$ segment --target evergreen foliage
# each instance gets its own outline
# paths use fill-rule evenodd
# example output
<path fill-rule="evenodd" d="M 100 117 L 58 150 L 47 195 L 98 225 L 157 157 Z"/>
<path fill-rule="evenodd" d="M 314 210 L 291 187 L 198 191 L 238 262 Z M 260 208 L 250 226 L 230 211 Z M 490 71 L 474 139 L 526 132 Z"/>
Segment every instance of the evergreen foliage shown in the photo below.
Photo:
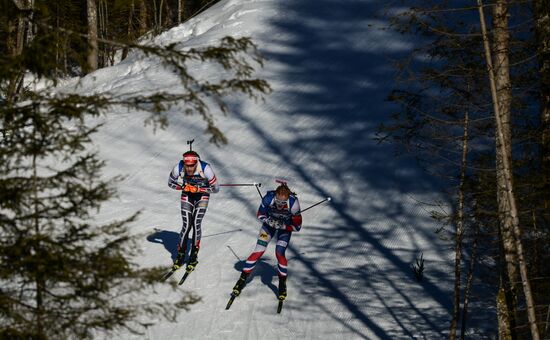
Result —
<path fill-rule="evenodd" d="M 0 334 L 6 338 L 90 338 L 97 329 L 112 330 L 122 325 L 131 326 L 130 322 L 146 307 L 153 313 L 163 313 L 168 317 L 174 310 L 162 304 L 130 303 L 128 297 L 147 293 L 153 285 L 150 275 L 160 275 L 160 267 L 142 271 L 131 259 L 136 253 L 136 240 L 127 231 L 127 223 L 135 220 L 137 214 L 104 225 L 94 226 L 94 214 L 102 204 L 115 195 L 115 184 L 120 178 L 102 179 L 101 170 L 104 165 L 95 152 L 88 151 L 92 135 L 101 125 L 90 125 L 87 121 L 89 117 L 98 117 L 108 105 L 108 101 L 98 96 L 45 97 L 35 93 L 25 101 L 12 105 L 3 105 L 0 109 L 2 139 L 0 151 L 0 163 L 2 175 L 0 182 L 0 226 L 2 237 L 0 241 L 0 311 Z M 189 304 L 198 300 L 192 296 L 182 296 Z"/>
<path fill-rule="evenodd" d="M 43 0 L 32 0 L 32 10 L 26 7 L 31 4 L 30 0 L 7 0 L 0 2 L 0 53 L 17 54 L 26 39 L 30 24 L 35 32 L 49 30 L 56 41 L 54 50 L 56 67 L 52 69 L 60 75 L 69 76 L 82 75 L 88 71 L 83 62 L 86 58 L 87 50 L 87 30 L 86 1 L 64 0 L 51 1 Z M 119 57 L 125 58 L 127 54 L 127 48 L 122 44 L 114 45 L 106 41 L 114 41 L 126 43 L 133 43 L 148 32 L 148 36 L 157 34 L 178 24 L 178 2 L 180 2 L 180 18 L 182 22 L 194 16 L 219 0 L 94 0 L 97 8 L 98 18 L 99 54 L 99 67 L 111 66 Z"/>
<path fill-rule="evenodd" d="M 132 110 L 146 110 L 151 113 L 147 121 L 155 127 L 165 127 L 167 122 L 166 110 L 173 105 L 181 105 L 185 115 L 196 114 L 204 120 L 212 142 L 219 145 L 228 142 L 222 132 L 215 126 L 210 102 L 214 102 L 222 112 L 226 113 L 225 95 L 239 93 L 255 98 L 271 89 L 265 80 L 253 78 L 254 67 L 264 62 L 249 38 L 224 38 L 218 45 L 185 50 L 173 45 L 165 47 L 104 39 L 102 43 L 118 51 L 126 49 L 137 58 L 155 57 L 181 78 L 180 92 L 122 96 L 104 95 L 63 94 L 52 91 L 51 86 L 56 84 L 59 75 L 70 73 L 80 74 L 86 67 L 86 31 L 78 13 L 86 13 L 81 4 L 70 1 L 47 2 L 36 0 L 31 11 L 18 9 L 15 2 L 2 2 L 0 16 L 0 64 L 0 172 L 0 338 L 41 339 L 74 338 L 91 338 L 99 331 L 114 331 L 124 327 L 136 333 L 148 325 L 151 316 L 175 320 L 179 312 L 201 299 L 195 295 L 181 294 L 177 302 L 155 301 L 153 294 L 163 268 L 140 268 L 133 260 L 138 253 L 137 236 L 129 233 L 128 224 L 137 219 L 139 215 L 121 216 L 119 220 L 100 225 L 93 219 L 101 206 L 116 196 L 116 186 L 122 177 L 106 178 L 101 173 L 105 164 L 92 149 L 92 135 L 101 128 L 101 117 L 114 106 L 122 106 Z M 214 82 L 198 79 L 187 71 L 189 61 L 217 65 L 226 70 L 226 77 Z M 44 90 L 35 90 L 32 85 L 40 82 L 50 84 Z M 120 7 L 130 2 L 119 1 Z M 18 31 L 19 23 L 26 29 Z"/>

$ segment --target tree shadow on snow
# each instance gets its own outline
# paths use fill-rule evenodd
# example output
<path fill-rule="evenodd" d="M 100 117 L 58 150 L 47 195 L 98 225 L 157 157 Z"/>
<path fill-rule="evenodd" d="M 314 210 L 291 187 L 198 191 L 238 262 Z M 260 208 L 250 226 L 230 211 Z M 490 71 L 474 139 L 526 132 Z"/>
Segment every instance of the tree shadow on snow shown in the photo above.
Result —
<path fill-rule="evenodd" d="M 389 119 L 396 107 L 384 100 L 392 89 L 393 69 L 390 63 L 415 47 L 401 36 L 378 28 L 387 23 L 375 14 L 382 12 L 381 3 L 369 1 L 303 0 L 283 4 L 285 16 L 276 16 L 270 23 L 278 36 L 262 38 L 270 42 L 263 52 L 271 65 L 277 65 L 275 75 L 291 86 L 283 87 L 273 93 L 264 108 L 276 114 L 288 138 L 283 138 L 264 124 L 238 109 L 233 110 L 233 115 L 249 128 L 261 142 L 263 153 L 278 155 L 281 163 L 273 165 L 292 173 L 309 194 L 322 198 L 330 196 L 334 199 L 325 209 L 330 209 L 330 219 L 315 222 L 321 225 L 307 224 L 310 212 L 304 213 L 304 227 L 298 236 L 307 239 L 298 249 L 294 241 L 289 248 L 306 271 L 293 274 L 309 303 L 295 307 L 304 311 L 322 309 L 327 317 L 337 321 L 357 337 L 368 338 L 372 335 L 384 339 L 407 337 L 444 338 L 452 304 L 445 259 L 447 254 L 445 247 L 434 247 L 423 254 L 439 261 L 439 266 L 427 259 L 426 279 L 419 285 L 412 279 L 410 266 L 420 251 L 430 247 L 426 240 L 438 241 L 427 212 L 423 211 L 409 197 L 436 194 L 440 189 L 437 182 L 422 172 L 412 159 L 394 157 L 394 147 L 377 144 L 374 140 L 378 126 Z M 334 304 L 320 303 L 319 296 L 327 296 Z M 341 305 L 350 317 L 342 316 Z M 279 38 L 284 48 L 277 48 Z"/>

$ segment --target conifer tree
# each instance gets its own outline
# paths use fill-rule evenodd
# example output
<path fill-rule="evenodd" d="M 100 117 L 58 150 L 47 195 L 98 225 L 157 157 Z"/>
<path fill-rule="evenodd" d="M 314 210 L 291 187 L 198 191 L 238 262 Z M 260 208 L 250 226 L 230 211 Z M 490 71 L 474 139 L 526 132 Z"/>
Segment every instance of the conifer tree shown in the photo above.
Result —
<path fill-rule="evenodd" d="M 97 330 L 112 330 L 123 326 L 133 328 L 132 321 L 142 310 L 170 316 L 176 308 L 152 303 L 131 303 L 148 299 L 130 299 L 134 294 L 147 294 L 147 288 L 153 285 L 152 276 L 160 275 L 159 269 L 140 269 L 131 259 L 136 254 L 135 239 L 128 233 L 127 224 L 137 216 L 121 216 L 120 220 L 104 225 L 96 225 L 93 216 L 103 203 L 115 195 L 114 187 L 118 178 L 103 179 L 101 172 L 104 164 L 94 152 L 88 151 L 92 135 L 100 126 L 89 125 L 87 119 L 101 114 L 110 103 L 103 97 L 78 95 L 58 96 L 26 91 L 19 102 L 5 102 L 0 107 L 0 172 L 0 280 L 0 337 L 48 339 L 65 338 L 88 338 Z M 52 54 L 36 52 L 48 42 L 37 37 L 17 58 L 5 58 L 3 63 L 6 67 L 0 76 L 0 82 L 5 83 L 24 65 L 39 76 L 48 71 L 47 64 L 34 60 L 35 56 L 49 58 Z M 197 301 L 196 297 L 184 295 L 181 300 L 186 304 Z"/>
<path fill-rule="evenodd" d="M 0 331 L 3 338 L 88 338 L 98 329 L 110 330 L 130 323 L 140 308 L 152 308 L 158 312 L 169 312 L 162 304 L 149 306 L 129 303 L 126 297 L 146 292 L 146 287 L 152 285 L 150 276 L 159 270 L 140 270 L 130 257 L 135 254 L 135 242 L 127 229 L 127 223 L 135 219 L 136 214 L 105 225 L 95 225 L 94 214 L 104 202 L 113 197 L 116 178 L 102 179 L 103 163 L 94 152 L 87 151 L 93 134 L 99 126 L 88 126 L 85 118 L 99 115 L 107 103 L 99 97 L 46 98 L 36 94 L 29 102 L 0 107 L 2 142 L 0 152 L 2 179 L 0 183 L 1 201 L 0 279 L 2 283 L 0 291 Z"/>
<path fill-rule="evenodd" d="M 92 149 L 92 136 L 100 127 L 89 122 L 116 106 L 151 111 L 149 121 L 163 128 L 167 123 L 166 109 L 173 105 L 181 105 L 186 116 L 196 114 L 206 122 L 206 130 L 214 143 L 226 143 L 225 135 L 215 126 L 209 99 L 213 100 L 221 111 L 228 112 L 224 99 L 227 94 L 241 93 L 253 98 L 270 90 L 266 81 L 253 77 L 254 61 L 261 65 L 262 59 L 250 39 L 225 37 L 218 45 L 188 50 L 178 50 L 174 44 L 166 47 L 103 40 L 102 43 L 128 48 L 140 58 L 154 57 L 180 77 L 182 90 L 178 92 L 123 96 L 57 93 L 50 87 L 40 91 L 23 85 L 14 96 L 9 91 L 14 77 L 21 75 L 54 86 L 57 79 L 59 42 L 65 39 L 85 39 L 84 33 L 50 25 L 43 6 L 36 6 L 33 22 L 37 29 L 36 36 L 23 47 L 20 54 L 0 54 L 0 158 L 0 338 L 41 339 L 76 338 L 90 338 L 98 331 L 110 331 L 126 328 L 137 333 L 146 324 L 141 314 L 161 316 L 173 321 L 180 310 L 199 300 L 196 296 L 183 294 L 175 304 L 148 299 L 164 268 L 140 268 L 133 260 L 137 252 L 136 239 L 128 230 L 128 223 L 136 219 L 138 215 L 120 216 L 119 220 L 104 224 L 94 222 L 94 216 L 104 203 L 116 195 L 115 186 L 120 177 L 104 178 L 102 174 L 104 163 Z M 227 77 L 211 82 L 196 78 L 187 72 L 187 64 L 191 61 L 217 64 L 226 70 Z M 80 68 L 86 69 L 86 58 L 74 58 Z M 85 44 L 80 52 L 85 56 Z"/>
<path fill-rule="evenodd" d="M 517 253 L 505 217 L 507 213 L 501 189 L 502 167 L 495 167 L 496 160 L 503 157 L 495 152 L 494 143 L 496 133 L 478 17 L 476 6 L 453 7 L 453 3 L 437 3 L 422 1 L 416 7 L 393 16 L 394 27 L 401 33 L 414 33 L 422 37 L 425 44 L 419 44 L 407 61 L 413 62 L 400 64 L 401 76 L 396 89 L 389 98 L 401 106 L 393 119 L 381 128 L 386 134 L 383 138 L 403 145 L 415 154 L 430 173 L 438 176 L 449 194 L 449 201 L 455 201 L 457 195 L 465 198 L 464 205 L 451 206 L 459 215 L 442 216 L 444 222 L 452 226 L 462 212 L 465 217 L 462 238 L 458 229 L 449 231 L 455 242 L 464 241 L 463 247 L 455 243 L 456 249 L 480 248 L 496 265 L 498 276 L 483 279 L 494 288 L 499 322 L 498 328 L 503 337 L 529 336 L 523 297 L 516 299 L 519 280 L 517 262 L 510 260 Z M 494 21 L 489 30 L 494 56 L 501 52 L 494 61 L 495 69 L 502 71 L 509 68 L 509 82 L 501 82 L 500 92 L 510 91 L 506 100 L 508 118 L 504 124 L 510 124 L 512 133 L 504 139 L 513 162 L 514 189 L 518 200 L 520 224 L 525 228 L 522 237 L 529 271 L 541 272 L 541 262 L 546 258 L 542 249 L 548 246 L 548 225 L 542 218 L 540 181 L 544 177 L 540 165 L 540 137 L 544 130 L 537 104 L 546 105 L 538 97 L 540 71 L 535 56 L 543 60 L 541 52 L 537 56 L 533 25 L 535 21 L 528 5 L 522 2 L 505 2 L 509 9 L 504 15 L 494 10 L 495 2 L 485 4 L 494 19 L 509 18 L 511 25 L 502 25 L 502 21 Z M 465 114 L 469 115 L 469 153 L 466 171 L 466 192 L 462 193 L 457 188 L 461 166 L 458 138 Z M 464 325 L 460 337 L 467 336 L 466 320 L 459 320 L 460 309 L 466 306 L 457 304 L 462 293 L 460 275 L 456 275 L 454 305 L 449 338 L 456 338 L 458 322 Z M 548 300 L 539 298 L 548 290 L 536 283 L 534 291 L 538 304 Z M 503 51 L 502 36 L 510 34 L 510 42 Z M 537 311 L 539 320 L 543 319 L 545 311 L 541 307 Z M 502 51 L 509 56 L 509 65 L 502 59 Z M 457 251 L 456 264 L 460 263 L 461 254 Z M 535 282 L 548 282 L 546 277 Z M 478 263 L 488 263 L 480 257 Z M 534 17 L 543 18 L 539 11 Z M 495 236 L 499 241 L 495 247 Z"/>

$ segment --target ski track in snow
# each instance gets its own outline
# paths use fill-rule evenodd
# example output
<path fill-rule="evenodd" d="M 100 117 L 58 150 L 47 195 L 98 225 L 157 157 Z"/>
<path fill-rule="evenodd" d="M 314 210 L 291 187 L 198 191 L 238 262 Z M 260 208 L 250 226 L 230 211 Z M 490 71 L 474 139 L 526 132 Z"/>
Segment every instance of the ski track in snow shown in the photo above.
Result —
<path fill-rule="evenodd" d="M 242 182 L 262 182 L 262 192 L 275 186 L 274 177 L 285 177 L 298 194 L 303 208 L 330 195 L 334 201 L 305 212 L 302 232 L 293 234 L 287 255 L 289 262 L 288 296 L 282 314 L 276 314 L 276 296 L 277 276 L 273 242 L 256 268 L 252 279 L 228 312 L 224 308 L 244 261 L 254 246 L 259 228 L 255 215 L 260 198 L 253 188 L 224 188 L 212 197 L 203 225 L 203 236 L 198 266 L 181 288 L 198 294 L 203 300 L 180 314 L 178 323 L 160 322 L 149 328 L 143 337 L 118 332 L 115 338 L 184 339 L 389 339 L 413 338 L 432 339 L 445 337 L 451 303 L 451 253 L 434 232 L 437 227 L 419 201 L 433 201 L 438 199 L 434 184 L 409 161 L 394 158 L 391 148 L 373 141 L 378 124 L 388 118 L 394 107 L 385 101 L 393 76 L 390 60 L 411 49 L 414 45 L 400 36 L 377 28 L 385 23 L 375 16 L 381 13 L 384 2 L 368 1 L 302 0 L 283 4 L 273 0 L 223 0 L 195 18 L 154 38 L 155 43 L 166 44 L 177 42 L 183 49 L 217 42 L 224 35 L 251 36 L 267 59 L 265 67 L 258 75 L 270 81 L 274 91 L 261 103 L 233 96 L 228 117 L 217 116 L 217 124 L 229 139 L 229 145 L 219 148 L 209 144 L 199 117 L 182 115 L 180 107 L 171 109 L 169 128 L 155 132 L 142 123 L 148 114 L 115 110 L 105 118 L 107 123 L 95 139 L 102 156 L 109 162 L 104 176 L 128 175 L 119 187 L 119 198 L 105 205 L 98 217 L 99 222 L 123 218 L 140 209 L 142 215 L 132 226 L 134 233 L 148 233 L 141 244 L 143 253 L 139 260 L 143 267 L 162 265 L 170 266 L 181 224 L 179 194 L 167 187 L 168 173 L 187 148 L 185 141 L 195 138 L 194 147 L 213 168 L 221 183 Z M 128 59 L 112 67 L 100 70 L 80 81 L 77 92 L 147 93 L 155 90 L 178 91 L 177 79 L 154 59 L 144 59 L 132 54 Z M 410 266 L 422 251 L 427 265 L 423 283 L 415 283 Z M 214 70 L 203 65 L 194 65 L 192 71 L 210 76 Z M 170 280 L 178 280 L 183 273 L 178 273 Z M 161 301 L 171 297 L 159 295 Z"/>

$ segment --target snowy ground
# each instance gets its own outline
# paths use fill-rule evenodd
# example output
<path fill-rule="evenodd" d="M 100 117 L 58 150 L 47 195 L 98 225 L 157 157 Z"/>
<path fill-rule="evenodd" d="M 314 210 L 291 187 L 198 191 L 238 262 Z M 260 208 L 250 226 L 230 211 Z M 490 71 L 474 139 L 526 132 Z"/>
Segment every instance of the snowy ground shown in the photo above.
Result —
<path fill-rule="evenodd" d="M 373 140 L 378 124 L 388 119 L 392 108 L 385 100 L 394 77 L 390 60 L 414 47 L 402 37 L 377 28 L 385 23 L 378 17 L 385 2 L 364 0 L 348 1 L 324 0 L 277 1 L 273 0 L 224 0 L 191 21 L 167 32 L 155 40 L 161 43 L 179 42 L 182 48 L 214 43 L 226 35 L 251 36 L 268 60 L 259 75 L 270 82 L 274 90 L 263 103 L 233 98 L 229 116 L 218 118 L 217 124 L 229 139 L 229 145 L 219 148 L 208 144 L 208 136 L 201 134 L 205 127 L 198 117 L 188 117 L 173 109 L 168 129 L 156 133 L 143 125 L 144 113 L 114 112 L 107 118 L 108 125 L 95 137 L 101 154 L 108 162 L 107 175 L 128 174 L 120 188 L 120 199 L 106 205 L 98 218 L 102 221 L 124 217 L 140 209 L 142 216 L 133 226 L 135 233 L 148 233 L 143 239 L 143 266 L 171 265 L 180 228 L 179 193 L 166 187 L 168 173 L 187 147 L 184 141 L 195 138 L 195 148 L 213 167 L 221 183 L 242 182 L 262 182 L 264 191 L 275 186 L 274 177 L 287 178 L 305 207 L 329 195 L 334 201 L 305 212 L 302 231 L 293 235 L 287 256 L 289 260 L 288 297 L 282 314 L 276 314 L 276 263 L 273 243 L 269 247 L 252 280 L 229 311 L 224 310 L 231 289 L 247 256 L 254 246 L 259 227 L 255 214 L 259 201 L 258 193 L 252 188 L 224 188 L 212 198 L 204 223 L 199 265 L 182 288 L 199 294 L 204 299 L 188 312 L 182 311 L 178 323 L 161 322 L 147 330 L 146 339 L 330 339 L 360 339 L 443 338 L 447 332 L 451 302 L 451 252 L 437 237 L 435 225 L 419 202 L 438 199 L 433 183 L 410 162 L 395 159 L 390 147 L 377 145 Z M 154 60 L 130 58 L 115 66 L 95 72 L 82 81 L 79 91 L 90 91 L 122 93 L 172 89 L 178 82 Z M 416 284 L 409 266 L 420 253 L 425 254 L 425 281 Z"/>

